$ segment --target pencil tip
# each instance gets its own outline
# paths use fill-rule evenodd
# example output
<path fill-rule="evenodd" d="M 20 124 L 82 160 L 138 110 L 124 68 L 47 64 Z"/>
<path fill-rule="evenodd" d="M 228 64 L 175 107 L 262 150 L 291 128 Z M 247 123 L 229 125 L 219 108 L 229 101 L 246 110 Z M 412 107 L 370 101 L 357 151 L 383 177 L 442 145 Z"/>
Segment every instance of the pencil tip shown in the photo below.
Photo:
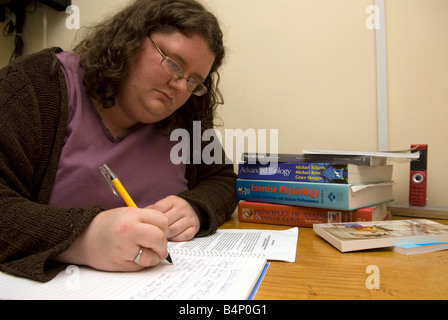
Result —
<path fill-rule="evenodd" d="M 171 256 L 170 257 L 169 253 L 166 259 L 170 264 L 174 264 L 173 263 Z"/>

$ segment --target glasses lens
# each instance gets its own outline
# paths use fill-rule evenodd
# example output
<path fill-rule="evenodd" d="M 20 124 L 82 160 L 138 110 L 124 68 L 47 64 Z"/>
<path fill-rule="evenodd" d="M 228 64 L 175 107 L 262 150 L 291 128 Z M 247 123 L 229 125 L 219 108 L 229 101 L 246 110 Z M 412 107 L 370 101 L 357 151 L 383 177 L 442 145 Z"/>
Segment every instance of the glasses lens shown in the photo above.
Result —
<path fill-rule="evenodd" d="M 167 74 L 175 79 L 179 79 L 183 78 L 184 74 L 184 70 L 174 61 L 169 58 L 170 57 L 165 57 L 161 63 L 162 68 Z M 207 93 L 207 88 L 200 82 L 191 78 L 187 78 L 187 89 L 192 93 L 197 96 L 201 96 Z"/>
<path fill-rule="evenodd" d="M 202 83 L 196 83 L 195 86 L 189 91 L 193 93 L 193 94 L 197 96 L 201 96 L 207 93 L 208 90 L 207 89 Z"/>
<path fill-rule="evenodd" d="M 179 79 L 183 77 L 183 69 L 175 62 L 167 57 L 166 58 L 162 60 L 161 64 L 163 69 L 167 74 L 176 79 Z"/>

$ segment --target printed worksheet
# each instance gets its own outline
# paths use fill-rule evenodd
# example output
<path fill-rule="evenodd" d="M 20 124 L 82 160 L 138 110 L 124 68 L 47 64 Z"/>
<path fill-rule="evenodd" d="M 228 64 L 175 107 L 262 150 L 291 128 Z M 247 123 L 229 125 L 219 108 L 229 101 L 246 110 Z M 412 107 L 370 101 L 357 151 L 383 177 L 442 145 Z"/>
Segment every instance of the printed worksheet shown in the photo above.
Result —
<path fill-rule="evenodd" d="M 246 229 L 220 229 L 213 235 L 201 238 L 196 238 L 186 242 L 170 242 L 168 248 L 184 248 L 189 250 L 208 251 L 237 252 L 244 252 L 264 254 L 267 260 L 274 260 L 290 262 L 295 262 L 298 234 L 298 227 L 285 230 L 268 230 Z"/>

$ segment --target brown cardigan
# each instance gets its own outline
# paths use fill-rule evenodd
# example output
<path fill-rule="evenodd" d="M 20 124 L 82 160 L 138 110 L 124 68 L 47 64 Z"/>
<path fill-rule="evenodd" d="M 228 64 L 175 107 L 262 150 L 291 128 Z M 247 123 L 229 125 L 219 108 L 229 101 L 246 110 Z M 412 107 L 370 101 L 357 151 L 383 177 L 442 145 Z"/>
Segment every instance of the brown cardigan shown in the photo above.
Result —
<path fill-rule="evenodd" d="M 66 250 L 79 235 L 85 230 L 95 215 L 104 210 L 98 206 L 87 208 L 71 208 L 67 209 L 48 206 L 49 199 L 55 176 L 65 134 L 67 115 L 67 90 L 64 76 L 59 66 L 55 53 L 60 52 L 60 48 L 51 48 L 29 56 L 20 58 L 0 71 L 0 271 L 6 272 L 40 281 L 48 281 L 67 266 L 51 261 L 50 257 L 55 256 Z M 187 165 L 186 176 L 188 180 L 188 190 L 178 195 L 188 201 L 199 214 L 201 221 L 201 229 L 198 236 L 211 234 L 230 217 L 236 207 L 235 184 L 236 175 L 233 170 L 233 165 L 202 164 L 198 165 Z"/>

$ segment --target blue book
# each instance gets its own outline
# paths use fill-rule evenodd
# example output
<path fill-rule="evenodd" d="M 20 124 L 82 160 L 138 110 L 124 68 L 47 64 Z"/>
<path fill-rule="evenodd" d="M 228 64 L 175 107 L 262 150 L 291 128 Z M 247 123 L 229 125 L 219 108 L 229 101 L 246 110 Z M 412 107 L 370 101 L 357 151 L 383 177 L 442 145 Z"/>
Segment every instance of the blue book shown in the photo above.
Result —
<path fill-rule="evenodd" d="M 422 243 L 416 244 L 404 245 L 394 246 L 393 251 L 408 255 L 423 253 L 435 252 L 436 251 L 448 250 L 448 242 L 438 242 L 434 243 Z"/>
<path fill-rule="evenodd" d="M 280 163 L 272 162 L 267 164 L 255 163 L 239 163 L 238 178 L 244 179 L 265 180 L 272 180 L 327 183 L 356 184 L 375 183 L 379 182 L 392 181 L 393 165 L 375 166 L 369 166 L 350 164 L 324 163 L 320 163 L 278 162 Z"/>
<path fill-rule="evenodd" d="M 241 179 L 237 179 L 236 184 L 236 192 L 238 200 L 243 200 L 264 202 L 282 204 L 323 208 L 343 210 L 352 210 L 364 207 L 375 205 L 393 200 L 392 188 L 393 184 L 392 182 L 361 185 L 345 184 L 319 183 L 267 180 Z"/>

